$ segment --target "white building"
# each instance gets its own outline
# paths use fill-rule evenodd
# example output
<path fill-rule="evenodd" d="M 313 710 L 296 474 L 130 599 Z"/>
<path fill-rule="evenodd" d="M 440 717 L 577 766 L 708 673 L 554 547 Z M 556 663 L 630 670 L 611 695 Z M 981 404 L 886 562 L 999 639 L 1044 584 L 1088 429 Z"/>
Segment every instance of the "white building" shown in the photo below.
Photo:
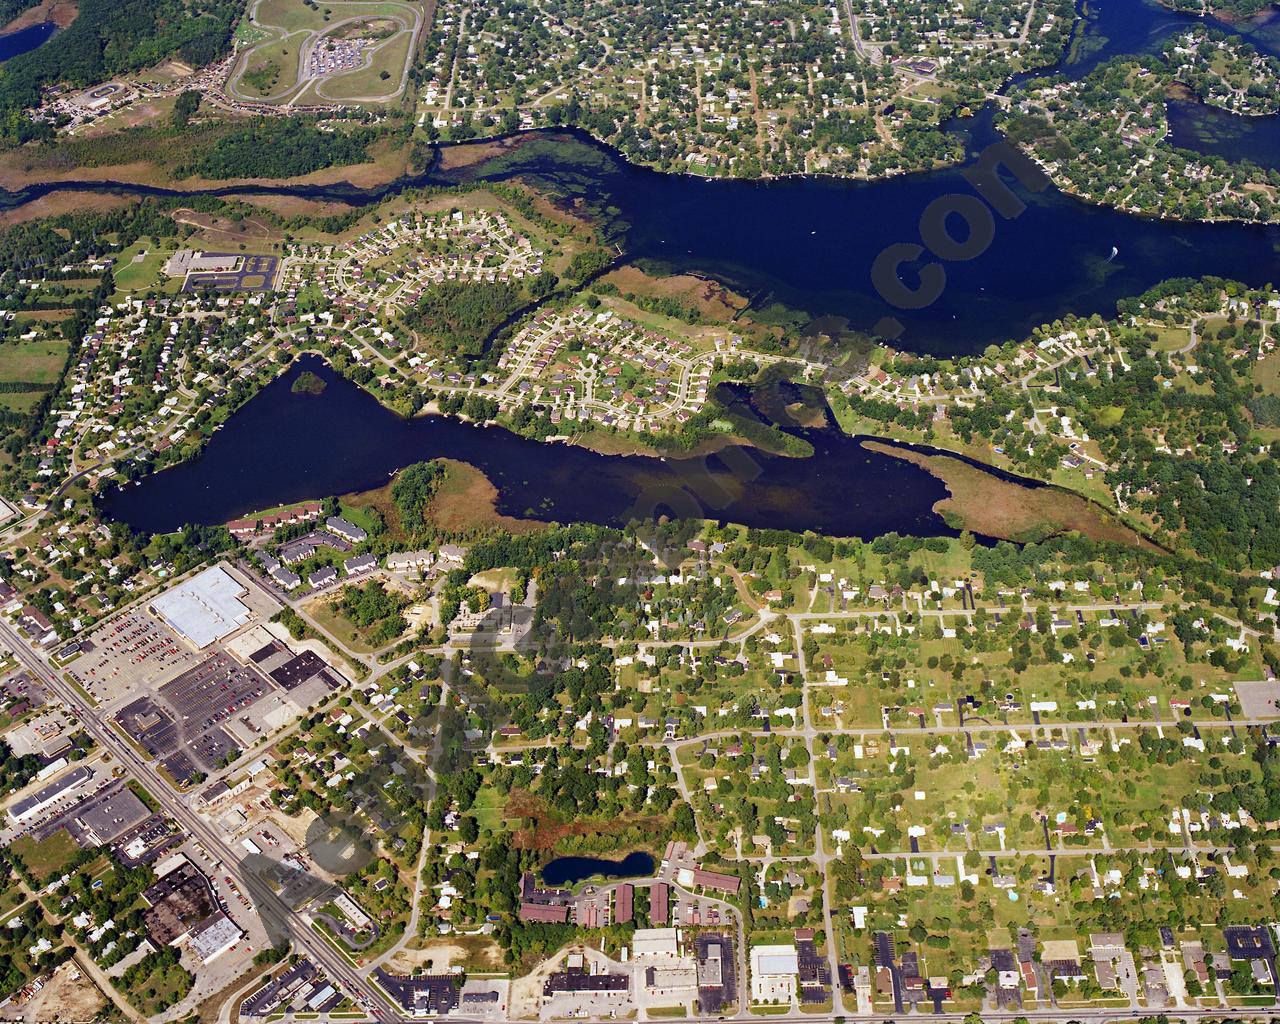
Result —
<path fill-rule="evenodd" d="M 678 931 L 675 927 L 636 929 L 632 940 L 632 956 L 634 960 L 657 959 L 676 959 L 678 955 Z"/>
<path fill-rule="evenodd" d="M 758 945 L 750 949 L 751 993 L 753 1003 L 791 1003 L 794 999 L 796 979 L 798 974 L 798 957 L 795 945 Z"/>

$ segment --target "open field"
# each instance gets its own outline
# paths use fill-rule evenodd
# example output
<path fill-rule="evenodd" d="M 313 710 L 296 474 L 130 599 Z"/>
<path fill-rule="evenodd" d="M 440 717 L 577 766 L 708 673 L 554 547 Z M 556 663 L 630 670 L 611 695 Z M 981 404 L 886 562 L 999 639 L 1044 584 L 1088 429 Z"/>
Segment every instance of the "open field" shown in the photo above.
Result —
<path fill-rule="evenodd" d="M 404 86 L 415 41 L 423 23 L 423 11 L 418 5 L 389 0 L 334 0 L 323 7 L 311 7 L 298 0 L 258 0 L 250 9 L 241 38 L 249 43 L 227 81 L 227 92 L 235 99 L 273 103 L 342 101 L 361 102 L 386 102 L 400 93 Z M 370 43 L 358 68 L 317 75 L 310 66 L 310 55 L 328 39 L 368 37 Z M 378 38 L 388 24 L 395 27 L 390 37 Z"/>
<path fill-rule="evenodd" d="M 51 384 L 56 382 L 66 360 L 67 346 L 64 342 L 34 341 L 0 345 L 0 382 L 29 382 L 43 384 Z"/>
<path fill-rule="evenodd" d="M 245 66 L 240 78 L 240 88 L 246 96 L 271 101 L 282 98 L 294 88 L 299 76 L 299 51 L 309 37 L 307 32 L 298 32 L 267 41 L 253 48 L 251 58 Z"/>
<path fill-rule="evenodd" d="M 481 472 L 468 464 L 444 459 L 448 466 L 446 476 L 428 506 L 428 518 L 444 531 L 452 533 L 464 533 L 498 527 L 513 532 L 529 532 L 543 528 L 543 524 L 533 520 L 519 519 L 501 514 L 496 510 L 497 490 Z"/>
<path fill-rule="evenodd" d="M 140 247 L 127 249 L 121 255 L 113 280 L 119 293 L 133 293 L 149 289 L 154 289 L 174 294 L 181 288 L 181 280 L 168 278 L 163 271 L 164 265 L 176 249 L 167 247 L 160 249 L 152 249 Z"/>
<path fill-rule="evenodd" d="M 873 441 L 863 441 L 864 448 L 911 462 L 944 481 L 951 495 L 935 506 L 935 511 L 958 519 L 967 530 L 988 536 L 1015 541 L 1024 541 L 1076 530 L 1094 540 L 1132 545 L 1157 550 L 1145 538 L 1113 519 L 1081 497 L 1056 487 L 1030 488 L 1003 480 L 957 459 L 940 455 L 931 455 Z"/>
<path fill-rule="evenodd" d="M 21 413 L 32 412 L 43 396 L 45 392 L 35 391 L 0 393 L 0 406 L 11 411 Z"/>
<path fill-rule="evenodd" d="M 79 848 L 66 829 L 59 829 L 46 839 L 38 841 L 28 834 L 10 844 L 9 850 L 19 858 L 37 880 L 45 880 L 60 874 L 79 852 Z"/>
<path fill-rule="evenodd" d="M 603 282 L 614 285 L 621 293 L 662 300 L 673 300 L 712 322 L 727 322 L 732 320 L 749 304 L 746 298 L 731 291 L 717 282 L 690 274 L 655 277 L 631 264 L 612 271 L 602 278 Z"/>
<path fill-rule="evenodd" d="M 357 653 L 370 653 L 375 649 L 362 640 L 355 625 L 333 605 L 333 595 L 327 595 L 310 603 L 306 609 L 307 613 L 325 630 L 341 642 L 344 646 Z"/>
<path fill-rule="evenodd" d="M 221 216 L 184 208 L 173 211 L 171 215 L 176 223 L 197 228 L 197 233 L 191 241 L 201 241 L 210 246 L 270 239 L 273 233 L 271 226 L 262 220 L 252 216 L 237 218 Z"/>

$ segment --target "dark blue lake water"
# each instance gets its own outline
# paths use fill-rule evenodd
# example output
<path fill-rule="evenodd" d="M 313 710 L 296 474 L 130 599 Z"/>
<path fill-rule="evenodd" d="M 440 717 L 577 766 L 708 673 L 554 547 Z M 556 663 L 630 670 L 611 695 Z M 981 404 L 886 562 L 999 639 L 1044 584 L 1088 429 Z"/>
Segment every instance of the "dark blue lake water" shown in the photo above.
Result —
<path fill-rule="evenodd" d="M 1198 102 L 1171 99 L 1167 106 L 1171 141 L 1173 145 L 1236 162 L 1246 160 L 1266 169 L 1280 169 L 1280 115 L 1260 116 L 1241 116 Z"/>
<path fill-rule="evenodd" d="M 744 524 L 870 538 L 893 530 L 925 536 L 955 534 L 931 508 L 947 494 L 940 481 L 911 464 L 861 448 L 857 440 L 834 430 L 797 431 L 815 447 L 812 458 L 775 457 L 754 449 L 731 448 L 706 459 L 687 460 L 637 456 L 603 456 L 581 447 L 530 440 L 501 428 L 480 426 L 437 415 L 403 420 L 315 357 L 305 357 L 241 408 L 211 439 L 199 457 L 103 496 L 102 514 L 146 533 L 169 532 L 186 523 L 219 524 L 246 513 L 287 502 L 380 487 L 394 471 L 410 463 L 444 456 L 468 462 L 484 472 L 499 491 L 498 509 L 505 514 L 560 521 L 618 525 L 659 512 L 710 517 Z M 321 395 L 293 394 L 290 384 L 303 369 L 316 373 L 328 384 Z"/>
<path fill-rule="evenodd" d="M 606 878 L 643 877 L 651 875 L 654 869 L 654 858 L 645 851 L 634 851 L 619 861 L 577 856 L 560 857 L 548 863 L 541 872 L 544 883 L 552 887 L 570 885 L 597 875 Z"/>
<path fill-rule="evenodd" d="M 0 37 L 0 63 L 35 49 L 56 34 L 57 26 L 51 22 L 45 22 Z"/>

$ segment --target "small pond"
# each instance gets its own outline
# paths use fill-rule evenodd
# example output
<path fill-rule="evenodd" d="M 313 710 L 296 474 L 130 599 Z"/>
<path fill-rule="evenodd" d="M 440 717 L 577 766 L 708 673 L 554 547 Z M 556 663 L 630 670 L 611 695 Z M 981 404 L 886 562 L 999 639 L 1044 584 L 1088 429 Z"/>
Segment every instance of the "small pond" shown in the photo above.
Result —
<path fill-rule="evenodd" d="M 602 876 L 606 878 L 642 877 L 652 875 L 655 865 L 654 858 L 646 851 L 635 851 L 628 854 L 621 860 L 614 860 L 577 856 L 560 857 L 548 863 L 541 872 L 544 883 L 550 886 L 566 886 L 596 876 Z"/>

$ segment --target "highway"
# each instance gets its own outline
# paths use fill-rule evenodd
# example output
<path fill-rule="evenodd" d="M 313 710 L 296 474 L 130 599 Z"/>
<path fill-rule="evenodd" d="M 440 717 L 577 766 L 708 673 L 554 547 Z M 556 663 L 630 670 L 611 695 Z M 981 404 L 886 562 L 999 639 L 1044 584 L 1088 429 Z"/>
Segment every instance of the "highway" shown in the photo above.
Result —
<path fill-rule="evenodd" d="M 165 811 L 220 864 L 218 871 L 230 876 L 241 891 L 258 899 L 257 913 L 265 912 L 288 929 L 296 950 L 306 954 L 351 995 L 363 993 L 363 1005 L 380 1024 L 414 1020 L 385 996 L 363 973 L 316 932 L 300 914 L 285 904 L 259 879 L 250 880 L 237 853 L 226 845 L 212 827 L 185 802 L 135 749 L 96 716 L 92 707 L 42 656 L 33 651 L 8 623 L 0 619 L 0 637 L 24 667 L 42 681 L 78 717 L 86 730 L 155 796 Z M 1068 1010 L 1050 1008 L 1035 1010 L 991 1010 L 981 1013 L 987 1024 L 1017 1020 L 1098 1024 L 1152 1015 L 1153 1010 L 1078 1009 Z M 810 1014 L 794 1011 L 770 1017 L 774 1019 L 836 1024 L 847 1019 L 888 1022 L 902 1016 L 923 1017 L 948 1024 L 964 1024 L 966 1013 L 869 1014 L 843 1013 Z M 1272 1021 L 1280 1017 L 1280 1007 L 1242 1009 L 1196 1007 L 1171 1009 L 1171 1020 L 1197 1020 L 1233 1016 Z M 711 1019 L 728 1024 L 760 1024 L 760 1017 L 749 1014 Z M 447 1019 L 460 1024 L 492 1024 L 492 1019 L 451 1016 Z M 749 980 L 744 976 L 739 980 L 741 1000 Z M 585 1018 L 603 1023 L 607 1018 Z"/>
<path fill-rule="evenodd" d="M 354 997 L 356 992 L 363 992 L 375 1020 L 386 1022 L 404 1019 L 400 1009 L 393 1004 L 296 912 L 281 901 L 259 880 L 248 881 L 236 852 L 227 846 L 206 821 L 185 804 L 169 785 L 128 743 L 97 718 L 87 701 L 37 654 L 33 652 L 8 623 L 0 621 L 0 637 L 13 651 L 19 662 L 49 687 L 80 720 L 87 732 L 146 786 L 170 816 L 216 860 L 221 861 L 219 871 L 229 876 L 242 891 L 259 899 L 274 900 L 274 906 L 256 908 L 261 916 L 265 911 L 287 927 L 297 950 L 306 954 Z"/>

